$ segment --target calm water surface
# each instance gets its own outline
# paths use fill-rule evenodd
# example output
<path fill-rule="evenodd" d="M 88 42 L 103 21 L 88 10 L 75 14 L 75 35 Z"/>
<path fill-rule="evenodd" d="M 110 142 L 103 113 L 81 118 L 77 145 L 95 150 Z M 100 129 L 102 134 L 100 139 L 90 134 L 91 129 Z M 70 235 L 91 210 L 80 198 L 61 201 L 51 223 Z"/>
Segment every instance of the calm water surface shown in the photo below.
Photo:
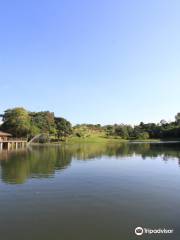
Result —
<path fill-rule="evenodd" d="M 147 143 L 135 144 L 135 143 L 113 145 L 99 144 L 91 144 L 63 146 L 41 146 L 17 152 L 0 152 L 0 240 L 106 240 L 160 239 L 180 239 L 180 143 L 151 144 Z M 138 226 L 152 228 L 174 228 L 175 234 L 150 236 L 146 234 L 140 237 L 135 236 L 133 229 Z"/>

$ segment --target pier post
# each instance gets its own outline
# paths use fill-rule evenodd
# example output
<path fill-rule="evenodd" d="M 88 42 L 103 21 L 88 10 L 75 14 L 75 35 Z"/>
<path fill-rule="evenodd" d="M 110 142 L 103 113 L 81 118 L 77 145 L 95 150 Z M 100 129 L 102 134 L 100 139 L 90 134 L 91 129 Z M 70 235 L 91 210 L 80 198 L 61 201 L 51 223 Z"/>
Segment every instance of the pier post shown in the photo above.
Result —
<path fill-rule="evenodd" d="M 25 141 L 21 141 L 17 140 L 16 142 L 16 140 L 10 141 L 12 140 L 8 141 L 9 140 L 5 141 L 0 141 L 0 150 L 7 149 L 5 150 L 23 149 L 27 147 L 27 142 Z"/>
<path fill-rule="evenodd" d="M 10 143 L 8 141 L 7 146 L 7 150 L 11 149 L 10 148 Z"/>

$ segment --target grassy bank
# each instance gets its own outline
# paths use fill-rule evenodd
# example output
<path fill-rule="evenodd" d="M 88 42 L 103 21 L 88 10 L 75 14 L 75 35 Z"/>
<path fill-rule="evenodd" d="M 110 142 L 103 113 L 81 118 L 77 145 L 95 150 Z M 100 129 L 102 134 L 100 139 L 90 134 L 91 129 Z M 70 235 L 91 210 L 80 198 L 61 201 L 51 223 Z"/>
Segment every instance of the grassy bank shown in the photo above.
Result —
<path fill-rule="evenodd" d="M 100 143 L 121 143 L 149 143 L 168 142 L 172 141 L 172 142 L 176 141 L 180 141 L 180 139 L 179 138 L 163 139 L 129 139 L 127 140 L 120 137 L 116 137 L 101 135 L 90 135 L 92 136 L 82 137 L 72 136 L 64 138 L 59 141 L 57 139 L 53 138 L 51 138 L 51 141 L 47 144 L 72 144 L 95 143 L 99 144 Z"/>
<path fill-rule="evenodd" d="M 85 138 L 75 137 L 71 137 L 66 139 L 66 143 L 70 144 L 79 143 L 115 143 L 122 142 L 126 142 L 128 141 L 121 138 L 114 138 L 99 136 L 90 136 Z"/>

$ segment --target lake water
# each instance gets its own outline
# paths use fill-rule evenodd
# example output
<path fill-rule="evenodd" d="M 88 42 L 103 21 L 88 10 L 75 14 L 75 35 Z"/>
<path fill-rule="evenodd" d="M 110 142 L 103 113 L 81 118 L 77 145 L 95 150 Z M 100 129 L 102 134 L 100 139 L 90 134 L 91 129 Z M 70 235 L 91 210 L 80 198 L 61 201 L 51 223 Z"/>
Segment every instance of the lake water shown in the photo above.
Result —
<path fill-rule="evenodd" d="M 180 239 L 180 143 L 129 143 L 127 144 L 90 144 L 55 146 L 36 146 L 24 151 L 10 152 L 0 152 L 0 240 L 106 240 L 161 239 Z M 138 226 L 143 228 L 156 229 L 160 228 L 175 229 L 173 234 L 144 234 L 138 237 L 134 233 L 134 229 Z"/>

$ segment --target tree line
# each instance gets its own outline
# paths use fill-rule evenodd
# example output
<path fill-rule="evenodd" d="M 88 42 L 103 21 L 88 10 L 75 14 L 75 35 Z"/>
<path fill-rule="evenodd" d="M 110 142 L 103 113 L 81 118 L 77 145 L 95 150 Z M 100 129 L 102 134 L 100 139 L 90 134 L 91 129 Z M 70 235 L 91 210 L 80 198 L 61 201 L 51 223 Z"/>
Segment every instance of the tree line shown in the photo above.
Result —
<path fill-rule="evenodd" d="M 10 133 L 15 137 L 26 137 L 30 139 L 34 136 L 42 133 L 47 135 L 54 136 L 54 139 L 61 140 L 68 137 L 73 136 L 83 138 L 88 137 L 92 135 L 97 135 L 106 137 L 110 137 L 126 139 L 161 139 L 176 138 L 180 138 L 180 112 L 175 116 L 175 120 L 171 122 L 166 122 L 165 120 L 161 120 L 160 123 L 144 123 L 142 122 L 138 125 L 133 126 L 125 124 L 119 124 L 107 125 L 103 126 L 99 124 L 80 124 L 73 126 L 69 121 L 64 118 L 60 117 L 56 117 L 53 112 L 48 111 L 34 112 L 30 112 L 23 108 L 14 108 L 12 109 L 7 109 L 4 113 L 3 118 L 3 122 L 0 127 L 0 130 Z"/>
<path fill-rule="evenodd" d="M 4 112 L 2 125 L 0 127 L 1 130 L 10 133 L 15 137 L 25 137 L 30 139 L 31 138 L 37 135 L 42 133 L 44 134 L 53 135 L 58 139 L 63 138 L 61 137 L 66 137 L 72 134 L 72 126 L 70 122 L 65 119 L 61 117 L 55 117 L 54 113 L 50 112 L 51 111 L 32 112 L 25 110 L 27 109 L 21 108 L 14 108 L 12 109 L 8 109 Z"/>

